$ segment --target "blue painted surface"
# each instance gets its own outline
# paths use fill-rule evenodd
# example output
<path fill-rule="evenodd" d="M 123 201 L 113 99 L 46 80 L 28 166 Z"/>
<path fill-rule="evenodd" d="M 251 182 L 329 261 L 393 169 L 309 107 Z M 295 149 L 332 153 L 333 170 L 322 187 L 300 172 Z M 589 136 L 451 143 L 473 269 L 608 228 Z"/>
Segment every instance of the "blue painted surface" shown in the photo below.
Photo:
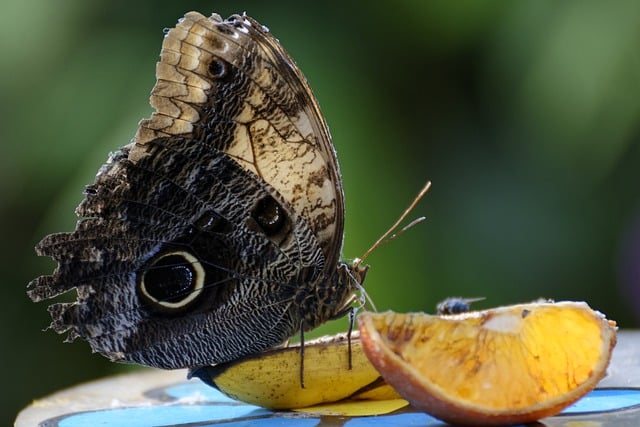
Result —
<path fill-rule="evenodd" d="M 564 415 L 582 413 L 597 413 L 624 409 L 640 405 L 640 390 L 634 389 L 599 389 L 593 391 L 571 406 L 565 409 L 562 413 Z"/>
<path fill-rule="evenodd" d="M 423 413 L 406 413 L 402 414 L 369 417 L 353 418 L 346 423 L 344 427 L 371 427 L 404 426 L 418 426 L 427 427 L 444 426 L 443 422 L 438 420 L 435 418 Z"/>
<path fill-rule="evenodd" d="M 318 425 L 318 419 L 310 418 L 297 418 L 276 417 L 272 418 L 267 418 L 251 420 L 234 421 L 229 423 L 216 424 L 212 424 L 209 426 L 197 426 L 200 427 L 255 427 L 253 426 L 262 427 L 313 427 Z"/>
<path fill-rule="evenodd" d="M 58 427 L 83 427 L 90 426 L 117 427 L 137 427 L 181 425 L 196 423 L 203 427 L 209 425 L 233 427 L 258 426 L 266 427 L 275 426 L 290 426 L 304 427 L 317 425 L 319 419 L 292 414 L 284 417 L 256 406 L 240 403 L 230 399 L 211 387 L 199 382 L 175 384 L 163 390 L 165 395 L 176 400 L 195 398 L 198 403 L 188 404 L 160 402 L 156 405 L 141 407 L 108 409 L 90 412 L 71 414 L 58 420 Z M 593 391 L 575 404 L 563 411 L 562 415 L 599 413 L 640 406 L 640 389 L 601 389 Z M 346 427 L 383 426 L 391 425 L 400 426 L 420 425 L 425 426 L 442 426 L 443 423 L 428 415 L 421 413 L 402 413 L 371 417 L 353 418 L 344 423 Z"/>
<path fill-rule="evenodd" d="M 248 405 L 204 405 L 165 405 L 105 410 L 75 414 L 62 419 L 58 423 L 59 427 L 85 427 L 90 426 L 113 427 L 134 427 L 167 426 L 177 425 L 200 422 L 230 420 L 252 416 L 265 416 L 271 412 Z"/>

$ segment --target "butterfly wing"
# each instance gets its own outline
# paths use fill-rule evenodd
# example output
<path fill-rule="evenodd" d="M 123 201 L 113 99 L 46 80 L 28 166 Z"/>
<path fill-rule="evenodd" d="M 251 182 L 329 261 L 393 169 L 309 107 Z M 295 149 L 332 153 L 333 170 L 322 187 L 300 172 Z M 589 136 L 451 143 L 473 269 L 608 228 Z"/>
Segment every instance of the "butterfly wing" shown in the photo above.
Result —
<path fill-rule="evenodd" d="M 286 206 L 273 189 L 255 179 L 223 153 L 197 143 L 169 138 L 151 142 L 149 155 L 135 162 L 130 161 L 127 147 L 115 155 L 88 189 L 85 199 L 77 209 L 83 218 L 74 232 L 49 235 L 37 247 L 39 254 L 51 256 L 60 263 L 53 275 L 36 279 L 29 293 L 34 300 L 49 298 L 73 288 L 77 288 L 78 302 L 51 305 L 52 329 L 87 339 L 94 349 L 112 359 L 168 368 L 194 366 L 233 359 L 274 345 L 287 338 L 298 326 L 297 310 L 291 310 L 294 295 L 307 280 L 311 281 L 321 273 L 323 257 L 319 246 L 305 243 L 314 241 L 312 232 L 301 217 L 290 211 L 285 212 L 277 232 L 262 232 L 263 224 L 255 207 L 265 200 L 284 210 Z M 174 150 L 175 143 L 192 143 L 192 150 Z"/>
<path fill-rule="evenodd" d="M 296 64 L 267 29 L 249 17 L 235 15 L 224 21 L 217 14 L 207 18 L 195 12 L 190 12 L 166 35 L 161 52 L 161 60 L 157 65 L 157 82 L 151 94 L 151 104 L 156 110 L 149 119 L 141 122 L 134 142 L 144 151 L 145 144 L 160 136 L 181 135 L 209 144 L 231 156 L 243 167 L 274 187 L 296 211 L 306 218 L 324 252 L 328 270 L 338 262 L 342 245 L 344 210 L 343 192 L 337 160 L 328 129 L 311 89 Z"/>
<path fill-rule="evenodd" d="M 314 97 L 296 65 L 267 30 L 248 17 L 234 16 L 223 22 L 217 14 L 208 19 L 194 12 L 187 14 L 165 37 L 150 102 L 157 111 L 141 123 L 133 142 L 113 155 L 99 172 L 76 212 L 81 218 L 74 232 L 49 235 L 37 245 L 37 253 L 54 258 L 59 264 L 53 274 L 35 279 L 28 288 L 33 301 L 48 299 L 75 288 L 79 297 L 76 302 L 51 305 L 52 329 L 88 340 L 94 350 L 114 359 L 170 369 L 227 361 L 274 346 L 291 336 L 303 323 L 307 327 L 328 319 L 344 302 L 351 290 L 332 291 L 342 239 L 343 197 L 335 154 Z"/>

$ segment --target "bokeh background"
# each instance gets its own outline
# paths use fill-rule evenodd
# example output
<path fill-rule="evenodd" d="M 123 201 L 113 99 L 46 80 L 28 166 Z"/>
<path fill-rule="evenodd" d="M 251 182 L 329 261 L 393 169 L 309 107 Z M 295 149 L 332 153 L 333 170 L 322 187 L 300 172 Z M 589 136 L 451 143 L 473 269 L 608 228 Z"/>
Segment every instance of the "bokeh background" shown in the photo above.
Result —
<path fill-rule="evenodd" d="M 53 332 L 40 332 L 49 323 L 44 304 L 31 304 L 24 292 L 29 279 L 52 271 L 52 260 L 36 258 L 32 248 L 43 235 L 74 228 L 73 210 L 109 152 L 129 142 L 140 119 L 149 116 L 148 97 L 165 26 L 170 28 L 187 10 L 228 14 L 245 11 L 269 27 L 300 65 L 315 91 L 332 132 L 342 169 L 347 204 L 344 256 L 359 257 L 396 218 L 427 179 L 433 181 L 433 189 L 413 213 L 428 220 L 371 255 L 366 288 L 379 309 L 432 311 L 436 302 L 448 296 L 487 297 L 478 308 L 542 298 L 585 300 L 627 329 L 640 325 L 640 2 L 634 1 L 413 1 L 361 2 L 237 1 L 3 0 L 0 30 L 0 229 L 2 282 L 0 289 L 0 366 L 2 370 L 0 425 L 10 425 L 20 407 L 52 391 L 124 369 L 93 354 L 85 343 L 64 344 Z M 346 321 L 338 321 L 331 329 L 346 329 Z"/>

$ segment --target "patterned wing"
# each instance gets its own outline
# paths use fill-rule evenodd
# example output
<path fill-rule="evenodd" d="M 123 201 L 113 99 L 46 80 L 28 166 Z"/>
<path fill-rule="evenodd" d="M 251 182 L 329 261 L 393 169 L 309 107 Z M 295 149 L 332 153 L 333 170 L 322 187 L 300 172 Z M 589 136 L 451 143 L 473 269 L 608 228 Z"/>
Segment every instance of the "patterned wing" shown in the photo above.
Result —
<path fill-rule="evenodd" d="M 225 154 L 201 143 L 172 137 L 156 139 L 148 144 L 147 155 L 136 162 L 130 161 L 129 146 L 116 153 L 102 169 L 77 210 L 82 219 L 74 232 L 49 235 L 36 246 L 39 254 L 53 257 L 59 264 L 53 275 L 40 277 L 30 284 L 29 295 L 35 301 L 52 298 L 73 288 L 77 290 L 77 302 L 53 304 L 49 309 L 53 320 L 51 327 L 58 333 L 69 332 L 69 339 L 80 337 L 88 341 L 94 350 L 116 361 L 124 361 L 165 368 L 191 367 L 230 360 L 276 345 L 291 336 L 300 326 L 300 309 L 293 303 L 298 293 L 306 294 L 318 278 L 322 277 L 323 255 L 304 219 L 290 210 L 274 189 L 258 180 Z M 277 221 L 263 220 L 274 208 L 281 215 Z M 189 150 L 175 149 L 189 143 Z"/>
<path fill-rule="evenodd" d="M 87 340 L 94 350 L 116 360 L 168 368 L 190 367 L 232 360 L 279 344 L 301 328 L 309 329 L 340 312 L 354 291 L 346 281 L 347 269 L 338 265 L 343 223 L 343 196 L 336 158 L 325 125 L 309 87 L 297 67 L 267 30 L 246 16 L 234 16 L 225 21 L 215 14 L 208 19 L 191 11 L 168 33 L 164 40 L 150 102 L 156 110 L 150 118 L 142 121 L 133 142 L 112 155 L 87 190 L 77 213 L 81 218 L 74 232 L 49 235 L 36 246 L 38 254 L 54 258 L 59 264 L 52 275 L 39 277 L 30 284 L 28 292 L 33 301 L 48 299 L 75 288 L 78 295 L 77 302 L 51 305 L 52 329 Z"/>
<path fill-rule="evenodd" d="M 268 30 L 249 17 L 235 15 L 224 21 L 216 13 L 208 19 L 196 12 L 189 12 L 165 37 L 161 52 L 161 60 L 157 65 L 157 82 L 151 94 L 151 104 L 156 110 L 149 119 L 141 122 L 131 154 L 132 158 L 144 155 L 145 145 L 159 136 L 178 135 L 209 144 L 233 157 L 240 165 L 274 187 L 294 209 L 308 221 L 324 252 L 327 268 L 334 267 L 339 260 L 342 243 L 344 206 L 342 186 L 337 161 L 328 130 L 312 91 L 298 67 Z"/>

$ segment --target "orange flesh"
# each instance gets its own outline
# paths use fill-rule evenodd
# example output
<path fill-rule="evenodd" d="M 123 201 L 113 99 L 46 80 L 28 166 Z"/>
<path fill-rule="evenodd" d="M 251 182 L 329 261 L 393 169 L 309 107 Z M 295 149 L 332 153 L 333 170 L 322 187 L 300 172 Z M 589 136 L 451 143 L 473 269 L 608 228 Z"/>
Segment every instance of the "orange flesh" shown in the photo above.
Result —
<path fill-rule="evenodd" d="M 366 313 L 361 320 L 361 331 L 368 328 L 367 323 L 380 335 L 370 335 L 380 349 L 378 355 L 370 358 L 384 376 L 385 365 L 397 377 L 403 371 L 414 395 L 416 387 L 424 389 L 425 400 L 433 399 L 478 412 L 497 414 L 502 411 L 519 412 L 534 408 L 538 410 L 547 402 L 558 407 L 558 411 L 591 389 L 604 374 L 615 340 L 615 323 L 607 321 L 601 314 L 592 310 L 584 303 L 534 303 L 448 316 L 432 316 L 424 314 Z M 402 394 L 402 384 L 398 385 L 387 379 Z M 387 360 L 375 362 L 374 357 Z M 383 355 L 388 349 L 392 355 Z"/>

